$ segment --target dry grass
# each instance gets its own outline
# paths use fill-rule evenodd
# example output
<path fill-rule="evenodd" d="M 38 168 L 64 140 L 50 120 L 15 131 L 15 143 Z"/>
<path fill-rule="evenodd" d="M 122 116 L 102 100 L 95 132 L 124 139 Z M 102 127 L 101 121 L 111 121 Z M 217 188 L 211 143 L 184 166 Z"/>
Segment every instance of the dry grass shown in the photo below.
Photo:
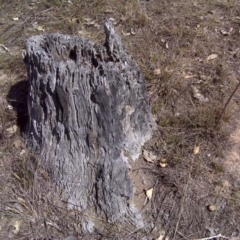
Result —
<path fill-rule="evenodd" d="M 27 155 L 19 155 L 25 145 L 21 142 L 19 132 L 9 135 L 5 130 L 18 122 L 22 127 L 26 119 L 26 71 L 21 60 L 21 52 L 27 37 L 45 32 L 60 32 L 68 34 L 80 34 L 95 41 L 104 42 L 102 26 L 105 17 L 112 17 L 127 49 L 132 54 L 146 76 L 150 104 L 158 125 L 158 129 L 149 147 L 158 154 L 159 158 L 167 159 L 168 167 L 159 169 L 156 163 L 152 174 L 156 181 L 152 210 L 148 217 L 153 219 L 156 226 L 161 225 L 169 239 L 198 239 L 209 236 L 211 232 L 231 237 L 239 236 L 240 216 L 240 201 L 239 179 L 229 173 L 223 164 L 225 160 L 224 149 L 226 149 L 232 124 L 237 111 L 240 96 L 238 90 L 223 113 L 224 106 L 237 85 L 240 66 L 239 58 L 240 54 L 239 45 L 240 4 L 238 0 L 160 1 L 115 0 L 105 1 L 63 1 L 57 0 L 47 1 L 32 1 L 22 0 L 11 2 L 1 0 L 0 43 L 8 48 L 10 53 L 1 48 L 0 65 L 1 75 L 6 74 L 7 80 L 1 78 L 0 87 L 2 93 L 0 110 L 1 130 L 0 162 L 1 166 L 0 177 L 0 239 L 20 239 L 55 238 L 59 239 L 74 234 L 82 239 L 90 239 L 90 236 L 83 236 L 77 223 L 78 217 L 84 217 L 80 213 L 67 211 L 60 199 L 61 191 L 57 191 L 45 172 L 34 165 L 34 159 Z M 155 237 L 154 228 L 133 234 L 130 230 L 125 232 L 117 226 L 106 226 L 105 236 L 95 236 L 99 239 L 114 239 L 120 231 L 130 239 L 137 239 L 141 236 Z M 218 210 L 211 212 L 206 208 L 210 205 L 215 205 Z M 193 154 L 193 148 L 200 145 L 200 154 Z M 217 54 L 216 59 L 206 60 L 212 54 Z M 8 104 L 12 105 L 14 109 L 8 109 Z M 158 75 L 153 72 L 159 68 Z M 12 19 L 18 16 L 18 20 Z"/>

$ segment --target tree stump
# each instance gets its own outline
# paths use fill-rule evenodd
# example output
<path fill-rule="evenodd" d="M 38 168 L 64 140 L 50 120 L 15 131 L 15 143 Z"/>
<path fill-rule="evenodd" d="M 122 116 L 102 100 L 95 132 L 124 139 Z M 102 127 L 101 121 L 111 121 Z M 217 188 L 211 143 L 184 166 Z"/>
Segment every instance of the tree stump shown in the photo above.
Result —
<path fill-rule="evenodd" d="M 71 36 L 59 34 L 49 34 L 31 37 L 27 40 L 25 62 L 27 66 L 30 90 L 28 100 L 29 117 L 26 132 L 27 146 L 33 151 L 38 154 L 41 160 L 39 164 L 48 172 L 53 180 L 63 191 L 63 197 L 68 203 L 69 208 L 77 206 L 84 213 L 105 219 L 109 222 L 130 223 L 138 227 L 142 226 L 143 222 L 137 209 L 127 201 L 134 196 L 132 181 L 127 173 L 131 170 L 131 161 L 136 160 L 141 152 L 141 147 L 151 136 L 155 125 L 148 104 L 144 78 L 138 66 L 130 55 L 126 53 L 120 38 L 116 33 L 110 21 L 106 19 L 105 26 L 106 41 L 104 45 L 96 44 L 79 36 Z M 95 227 L 94 220 L 89 217 L 81 221 L 84 231 L 92 232 Z"/>

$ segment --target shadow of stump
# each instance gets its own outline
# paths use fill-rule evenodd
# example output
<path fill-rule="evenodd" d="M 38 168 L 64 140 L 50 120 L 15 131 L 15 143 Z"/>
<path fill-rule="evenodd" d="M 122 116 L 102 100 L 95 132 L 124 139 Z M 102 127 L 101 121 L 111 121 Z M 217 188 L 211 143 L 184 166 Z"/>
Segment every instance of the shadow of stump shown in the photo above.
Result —
<path fill-rule="evenodd" d="M 28 107 L 27 103 L 29 88 L 29 84 L 28 80 L 23 80 L 14 84 L 10 89 L 7 95 L 7 100 L 8 102 L 13 108 L 16 112 L 17 116 L 17 125 L 19 126 L 20 130 L 21 133 L 25 131 L 26 129 L 28 118 Z"/>

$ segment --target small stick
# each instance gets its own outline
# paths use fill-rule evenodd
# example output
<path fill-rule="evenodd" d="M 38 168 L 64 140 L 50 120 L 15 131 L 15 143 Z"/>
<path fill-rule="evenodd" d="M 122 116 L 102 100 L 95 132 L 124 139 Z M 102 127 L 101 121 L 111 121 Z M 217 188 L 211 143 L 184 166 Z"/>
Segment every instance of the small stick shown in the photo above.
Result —
<path fill-rule="evenodd" d="M 0 44 L 0 48 L 1 47 L 7 52 L 11 55 L 12 55 L 10 51 L 7 47 L 2 44 Z"/>
<path fill-rule="evenodd" d="M 205 238 L 197 239 L 194 240 L 210 240 L 220 237 L 225 239 L 229 239 L 229 237 L 226 237 L 220 234 L 218 234 L 218 235 Z"/>
<path fill-rule="evenodd" d="M 240 81 L 239 81 L 236 87 L 230 96 L 225 105 L 220 115 L 220 116 L 217 121 L 214 127 L 216 130 L 216 128 L 218 125 L 223 115 L 223 114 L 225 111 L 230 101 L 240 85 Z"/>

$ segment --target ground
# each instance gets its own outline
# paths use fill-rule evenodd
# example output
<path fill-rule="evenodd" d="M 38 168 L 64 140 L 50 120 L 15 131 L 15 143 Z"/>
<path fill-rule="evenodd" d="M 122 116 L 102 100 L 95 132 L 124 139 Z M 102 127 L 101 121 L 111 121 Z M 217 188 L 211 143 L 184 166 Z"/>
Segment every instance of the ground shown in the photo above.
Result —
<path fill-rule="evenodd" d="M 62 239 L 73 233 L 81 239 L 91 239 L 80 234 L 77 220 L 79 213 L 67 211 L 60 199 L 58 190 L 52 191 L 54 185 L 42 169 L 35 170 L 22 139 L 21 131 L 27 118 L 27 72 L 21 56 L 27 38 L 34 35 L 56 32 L 79 35 L 100 43 L 104 42 L 103 24 L 106 17 L 111 19 L 127 50 L 134 58 L 145 75 L 150 105 L 158 126 L 153 138 L 144 148 L 156 157 L 152 162 L 146 161 L 143 154 L 130 174 L 134 178 L 139 208 L 147 209 L 145 217 L 154 222 L 151 231 L 143 229 L 134 232 L 129 228 L 121 229 L 117 226 L 108 226 L 104 235 L 95 239 L 114 239 L 115 232 L 121 232 L 124 239 L 212 239 L 218 235 L 220 239 L 240 239 L 240 137 L 239 109 L 240 93 L 239 85 L 240 53 L 239 41 L 240 35 L 240 3 L 236 0 L 161 1 L 157 0 L 144 1 L 136 0 L 90 0 L 86 1 L 78 0 L 42 0 L 18 0 L 12 1 L 0 0 L 0 103 L 0 162 L 1 166 L 0 177 L 0 239 L 32 239 L 49 238 Z M 139 188 L 152 191 L 152 199 L 146 199 L 146 192 Z M 144 187 L 138 182 L 143 181 L 142 176 L 147 179 Z"/>

